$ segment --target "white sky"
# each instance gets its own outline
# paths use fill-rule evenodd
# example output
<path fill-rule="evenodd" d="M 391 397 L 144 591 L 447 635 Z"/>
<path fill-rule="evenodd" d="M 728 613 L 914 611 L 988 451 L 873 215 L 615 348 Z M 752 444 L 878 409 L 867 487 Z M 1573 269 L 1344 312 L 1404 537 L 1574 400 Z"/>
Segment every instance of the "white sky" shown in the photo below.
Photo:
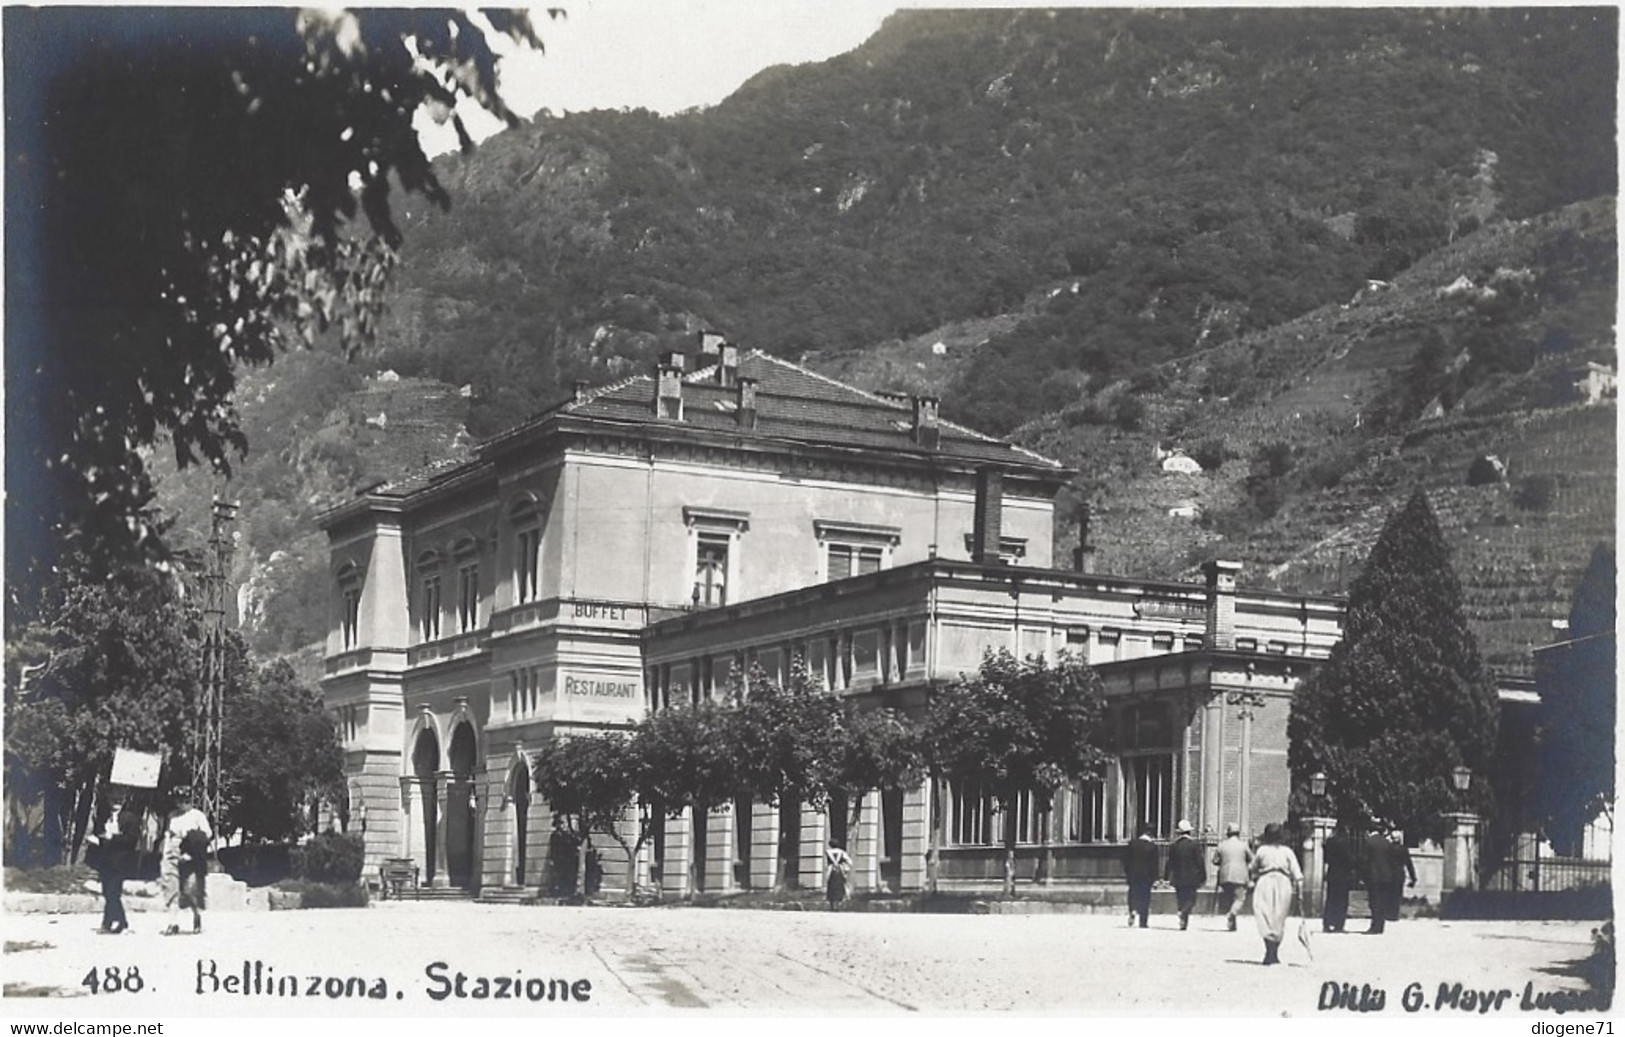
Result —
<path fill-rule="evenodd" d="M 891 11 L 908 6 L 969 6 L 962 0 L 650 0 L 554 0 L 569 13 L 559 20 L 548 19 L 544 8 L 534 8 L 533 20 L 546 47 L 543 54 L 522 52 L 502 61 L 503 95 L 515 113 L 527 118 L 543 106 L 557 112 L 645 107 L 662 115 L 720 102 L 755 73 L 772 65 L 817 62 L 851 50 L 872 35 Z M 476 139 L 497 130 L 496 120 L 466 105 L 460 111 Z M 432 154 L 455 146 L 451 131 L 429 131 L 427 119 L 420 123 Z"/>

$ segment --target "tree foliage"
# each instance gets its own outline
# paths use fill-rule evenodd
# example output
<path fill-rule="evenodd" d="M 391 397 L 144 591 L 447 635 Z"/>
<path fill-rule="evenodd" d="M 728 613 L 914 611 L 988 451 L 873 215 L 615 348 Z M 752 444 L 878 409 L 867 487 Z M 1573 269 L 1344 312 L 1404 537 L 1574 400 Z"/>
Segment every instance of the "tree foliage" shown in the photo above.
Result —
<path fill-rule="evenodd" d="M 343 752 L 331 719 L 323 707 L 321 693 L 300 682 L 289 663 L 277 660 L 257 669 L 245 686 L 226 698 L 222 708 L 222 814 L 217 823 L 223 832 L 241 831 L 246 838 L 274 841 L 289 839 L 304 832 L 306 811 L 319 798 L 336 799 L 344 794 Z"/>
<path fill-rule="evenodd" d="M 15 8 L 4 14 L 5 110 L 12 163 L 7 174 L 7 582 L 15 597 L 72 549 L 94 564 L 163 550 L 145 452 L 166 440 L 181 465 L 203 461 L 224 472 L 244 444 L 232 395 L 242 366 L 268 363 L 285 344 L 335 326 L 351 349 L 371 336 L 400 231 L 389 206 L 392 184 L 444 208 L 450 200 L 411 129 L 414 115 L 426 104 L 445 114 L 464 96 L 516 125 L 496 91 L 497 57 L 485 32 L 461 10 L 401 9 L 327 13 L 272 8 L 132 9 Z M 491 30 L 530 46 L 538 43 L 527 16 L 492 11 Z"/>
<path fill-rule="evenodd" d="M 1048 814 L 1055 792 L 1069 779 L 1098 779 L 1105 760 L 1104 699 L 1098 674 L 1087 664 L 1065 653 L 1052 665 L 1041 655 L 1018 661 L 1009 651 L 986 653 L 979 670 L 933 692 L 924 721 L 922 737 L 930 770 L 943 779 L 978 784 L 989 790 L 1006 814 L 1004 888 L 1008 896 L 1014 891 L 1015 808 L 1020 795 L 1031 794 L 1036 810 Z"/>
<path fill-rule="evenodd" d="M 1537 677 L 1540 692 L 1538 809 L 1549 839 L 1560 852 L 1572 852 L 1580 842 L 1585 825 L 1601 810 L 1611 811 L 1615 795 L 1615 726 L 1617 714 L 1616 631 L 1616 559 L 1612 545 L 1598 544 L 1573 596 L 1566 641 L 1537 656 Z"/>
<path fill-rule="evenodd" d="M 56 860 L 76 847 L 96 789 L 109 775 L 115 750 L 121 747 L 164 754 L 163 785 L 188 783 L 192 704 L 199 690 L 200 614 L 180 595 L 172 577 L 138 569 L 122 569 L 97 582 L 66 574 L 44 597 L 39 617 L 7 644 L 5 757 L 9 847 L 15 854 L 29 830 L 44 837 L 44 857 Z M 239 681 L 244 667 L 240 642 L 234 642 L 227 676 Z M 22 820 L 32 814 L 38 824 Z"/>
<path fill-rule="evenodd" d="M 1440 814 L 1464 805 L 1452 786 L 1451 769 L 1465 764 L 1487 780 L 1497 742 L 1498 700 L 1462 611 L 1462 595 L 1440 527 L 1425 494 L 1419 490 L 1386 523 L 1359 576 L 1351 584 L 1343 639 L 1297 693 L 1289 720 L 1289 762 L 1301 807 L 1310 773 L 1325 771 L 1338 816 L 1361 826 L 1378 817 L 1419 833 L 1437 834 Z M 1469 803 L 1485 813 L 1493 805 L 1489 780 L 1474 781 Z"/>
<path fill-rule="evenodd" d="M 636 732 L 630 736 L 618 733 L 582 734 L 554 740 L 534 759 L 534 782 L 537 793 L 546 801 L 555 817 L 563 819 L 567 831 L 586 845 L 594 834 L 606 836 L 619 844 L 630 862 L 654 832 L 650 801 L 654 788 L 645 752 L 646 741 Z M 629 898 L 635 894 L 636 868 L 627 867 L 626 893 Z M 629 839 L 626 827 L 629 820 L 636 828 Z"/>

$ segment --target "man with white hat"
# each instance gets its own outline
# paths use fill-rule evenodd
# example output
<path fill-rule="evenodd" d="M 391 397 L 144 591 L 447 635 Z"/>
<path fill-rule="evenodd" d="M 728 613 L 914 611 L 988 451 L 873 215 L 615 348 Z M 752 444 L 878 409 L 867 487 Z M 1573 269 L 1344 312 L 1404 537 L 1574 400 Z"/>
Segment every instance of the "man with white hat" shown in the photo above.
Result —
<path fill-rule="evenodd" d="M 1216 846 L 1211 861 L 1217 868 L 1217 879 L 1219 886 L 1219 907 L 1227 912 L 1227 927 L 1229 931 L 1236 931 L 1238 913 L 1250 882 L 1250 866 L 1253 856 L 1252 850 L 1240 836 L 1240 824 L 1231 821 L 1227 826 L 1227 837 Z"/>
<path fill-rule="evenodd" d="M 1196 893 L 1207 881 L 1206 863 L 1201 845 L 1192 838 L 1192 826 L 1188 820 L 1180 820 L 1177 826 L 1177 837 L 1169 848 L 1165 877 L 1174 887 L 1179 911 L 1181 930 L 1187 929 L 1190 915 L 1195 903 Z"/>

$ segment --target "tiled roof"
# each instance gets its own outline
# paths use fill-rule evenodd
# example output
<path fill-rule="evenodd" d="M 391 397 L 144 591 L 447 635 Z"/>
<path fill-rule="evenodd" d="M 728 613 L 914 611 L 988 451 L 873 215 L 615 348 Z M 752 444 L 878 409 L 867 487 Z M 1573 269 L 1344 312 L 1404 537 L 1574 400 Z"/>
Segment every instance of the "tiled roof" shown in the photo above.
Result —
<path fill-rule="evenodd" d="M 912 405 L 868 393 L 757 350 L 740 358 L 737 375 L 756 380 L 757 421 L 754 430 L 741 429 L 736 418 L 738 389 L 718 383 L 714 364 L 683 375 L 683 420 L 680 424 L 692 428 L 840 446 L 929 453 L 912 441 Z M 654 416 L 655 377 L 642 375 L 587 392 L 582 399 L 564 403 L 558 411 L 583 417 L 652 424 L 667 424 Z M 947 421 L 940 421 L 939 455 L 976 461 L 1000 461 L 1063 470 L 1057 461 Z"/>

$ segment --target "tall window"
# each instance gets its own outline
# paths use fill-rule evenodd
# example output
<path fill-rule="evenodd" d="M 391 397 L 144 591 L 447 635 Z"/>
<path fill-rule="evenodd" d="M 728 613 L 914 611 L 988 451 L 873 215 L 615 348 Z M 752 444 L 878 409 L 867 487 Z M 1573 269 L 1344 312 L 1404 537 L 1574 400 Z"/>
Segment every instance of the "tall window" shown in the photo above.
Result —
<path fill-rule="evenodd" d="M 1106 781 L 1071 781 L 1059 797 L 1057 805 L 1057 835 L 1060 841 L 1075 843 L 1107 841 L 1111 839 Z"/>
<path fill-rule="evenodd" d="M 458 596 L 457 611 L 459 633 L 467 633 L 477 629 L 479 621 L 479 567 L 477 562 L 465 562 L 458 567 Z"/>
<path fill-rule="evenodd" d="M 707 507 L 685 506 L 683 510 L 685 524 L 688 528 L 691 549 L 692 583 L 685 591 L 693 608 L 717 607 L 742 598 L 738 580 L 741 538 L 749 526 L 749 516 L 746 512 Z"/>
<path fill-rule="evenodd" d="M 950 811 L 948 833 L 950 844 L 960 846 L 981 846 L 994 845 L 997 840 L 997 833 L 994 826 L 995 811 L 993 798 L 977 782 L 955 781 L 950 786 Z"/>
<path fill-rule="evenodd" d="M 536 526 L 519 530 L 516 539 L 515 582 L 517 603 L 527 603 L 537 599 L 538 593 L 541 531 Z"/>
<path fill-rule="evenodd" d="M 421 603 L 420 624 L 421 638 L 425 643 L 438 639 L 441 631 L 442 597 L 441 575 L 436 572 L 421 577 Z"/>
<path fill-rule="evenodd" d="M 347 562 L 338 572 L 338 636 L 345 652 L 361 645 L 361 570 L 352 562 Z"/>
<path fill-rule="evenodd" d="M 1141 825 L 1148 825 L 1156 838 L 1169 837 L 1172 833 L 1175 807 L 1173 733 L 1166 707 L 1159 704 L 1149 704 L 1126 709 L 1122 715 L 1121 737 L 1125 750 L 1122 757 L 1125 835 L 1133 835 Z"/>
<path fill-rule="evenodd" d="M 692 603 L 697 606 L 715 607 L 727 604 L 727 584 L 729 551 L 731 538 L 723 534 L 700 533 L 697 540 L 696 564 Z"/>

